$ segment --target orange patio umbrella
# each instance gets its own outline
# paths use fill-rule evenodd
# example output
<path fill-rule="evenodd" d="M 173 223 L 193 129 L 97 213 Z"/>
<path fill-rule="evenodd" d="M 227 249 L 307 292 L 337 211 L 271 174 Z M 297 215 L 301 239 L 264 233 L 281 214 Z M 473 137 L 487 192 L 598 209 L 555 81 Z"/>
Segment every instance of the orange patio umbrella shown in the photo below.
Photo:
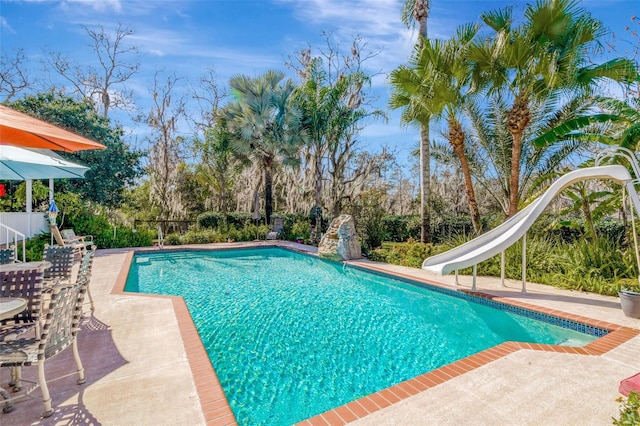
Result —
<path fill-rule="evenodd" d="M 95 149 L 106 149 L 104 145 L 23 113 L 19 112 L 7 107 L 0 105 L 0 145 L 10 145 L 31 148 L 39 148 L 70 152 Z"/>

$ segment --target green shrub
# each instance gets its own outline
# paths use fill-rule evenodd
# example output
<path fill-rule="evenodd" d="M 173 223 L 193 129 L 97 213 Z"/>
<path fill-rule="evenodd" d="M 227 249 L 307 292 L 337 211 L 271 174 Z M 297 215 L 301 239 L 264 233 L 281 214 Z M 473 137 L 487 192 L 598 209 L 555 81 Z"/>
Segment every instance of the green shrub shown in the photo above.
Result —
<path fill-rule="evenodd" d="M 402 242 L 406 241 L 410 238 L 419 239 L 421 231 L 420 228 L 420 218 L 417 216 L 401 216 L 396 215 L 392 216 L 384 216 L 382 219 L 383 225 L 385 229 L 385 233 L 387 236 L 387 241 L 398 242 Z"/>
<path fill-rule="evenodd" d="M 570 246 L 566 245 L 562 256 L 554 255 L 558 267 L 552 277 L 552 282 L 562 287 L 579 290 L 594 291 L 603 294 L 616 295 L 620 288 L 620 278 L 631 278 L 637 276 L 637 269 L 632 249 L 623 250 L 613 242 L 603 238 L 593 241 L 579 240 Z"/>
<path fill-rule="evenodd" d="M 144 247 L 152 245 L 152 241 L 156 238 L 156 233 L 148 228 L 142 227 L 135 230 L 125 226 L 115 228 L 115 234 L 114 229 L 111 225 L 109 225 L 98 233 L 93 235 L 94 239 L 94 244 L 99 248 L 113 248 L 136 247 Z"/>
<path fill-rule="evenodd" d="M 222 225 L 225 221 L 225 217 L 222 213 L 216 212 L 206 212 L 197 216 L 196 220 L 198 225 L 203 228 L 216 228 Z"/>
<path fill-rule="evenodd" d="M 613 424 L 617 426 L 633 426 L 640 425 L 640 395 L 635 391 L 631 391 L 625 400 L 622 396 L 616 400 L 620 403 L 619 409 L 620 411 L 619 418 L 613 418 Z"/>
<path fill-rule="evenodd" d="M 440 218 L 432 223 L 432 238 L 435 243 L 439 243 L 447 241 L 460 236 L 466 237 L 467 236 L 473 235 L 473 226 L 469 216 L 446 216 Z"/>
<path fill-rule="evenodd" d="M 291 228 L 290 235 L 293 237 L 289 240 L 294 240 L 300 238 L 306 240 L 310 238 L 311 232 L 311 228 L 310 224 L 308 220 L 301 220 L 303 221 L 298 221 L 293 224 Z"/>
<path fill-rule="evenodd" d="M 226 223 L 229 225 L 233 225 L 237 228 L 241 228 L 249 224 L 253 223 L 254 219 L 252 219 L 252 214 L 244 212 L 235 212 L 227 214 L 226 219 Z"/>
<path fill-rule="evenodd" d="M 26 261 L 39 261 L 43 259 L 44 246 L 47 244 L 51 244 L 51 234 L 39 234 L 29 239 L 25 243 L 25 257 Z M 22 259 L 22 244 L 18 244 L 17 249 L 17 254 L 19 259 Z"/>
<path fill-rule="evenodd" d="M 594 224 L 598 237 L 606 239 L 618 245 L 625 243 L 626 237 L 626 228 L 621 220 L 610 218 L 605 218 L 599 221 Z"/>
<path fill-rule="evenodd" d="M 172 234 L 167 235 L 164 240 L 165 245 L 180 245 L 182 244 L 180 235 L 176 233 L 172 233 Z"/>
<path fill-rule="evenodd" d="M 384 243 L 382 246 L 371 251 L 370 256 L 371 260 L 388 263 L 419 268 L 424 260 L 435 253 L 433 244 L 424 244 L 410 239 L 405 243 Z"/>
<path fill-rule="evenodd" d="M 190 230 L 181 236 L 175 234 L 171 234 L 177 236 L 179 241 L 183 244 L 206 244 L 214 242 L 214 238 L 215 232 L 209 229 L 203 230 Z"/>
<path fill-rule="evenodd" d="M 527 238 L 527 281 L 607 295 L 616 295 L 622 287 L 640 292 L 640 286 L 637 279 L 637 269 L 633 248 L 622 248 L 611 241 L 601 238 L 595 242 L 579 240 L 572 244 L 564 243 L 554 237 L 543 238 L 531 236 Z M 386 243 L 369 253 L 372 260 L 407 266 L 420 267 L 424 259 L 460 245 L 469 240 L 470 237 L 459 236 L 443 244 L 426 245 L 410 240 L 406 243 Z M 519 242 L 505 250 L 505 277 L 517 280 L 521 280 L 522 248 Z M 477 275 L 500 277 L 500 254 L 478 264 Z M 472 274 L 472 267 L 459 270 L 460 274 L 468 275 Z"/>
<path fill-rule="evenodd" d="M 307 215 L 301 214 L 281 214 L 279 215 L 283 220 L 283 225 L 282 238 L 286 240 L 295 240 L 297 236 L 293 228 L 294 224 L 299 223 L 306 223 L 310 230 L 311 222 Z M 326 229 L 326 223 L 323 227 L 323 229 Z"/>
<path fill-rule="evenodd" d="M 388 240 L 388 236 L 385 229 L 383 220 L 385 212 L 382 206 L 382 202 L 384 195 L 380 189 L 374 188 L 362 193 L 360 197 L 351 205 L 356 226 L 356 230 L 366 251 L 370 251 L 380 246 L 382 242 Z"/>

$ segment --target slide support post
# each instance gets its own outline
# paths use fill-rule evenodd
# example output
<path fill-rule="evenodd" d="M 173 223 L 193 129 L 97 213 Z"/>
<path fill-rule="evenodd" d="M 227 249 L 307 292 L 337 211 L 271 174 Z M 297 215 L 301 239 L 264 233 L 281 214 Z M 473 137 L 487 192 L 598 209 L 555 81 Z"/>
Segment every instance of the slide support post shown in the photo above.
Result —
<path fill-rule="evenodd" d="M 522 238 L 522 289 L 521 291 L 524 295 L 526 292 L 526 231 Z"/>
<path fill-rule="evenodd" d="M 501 287 L 505 287 L 505 265 L 506 257 L 504 249 L 501 253 L 501 281 L 500 285 Z"/>
<path fill-rule="evenodd" d="M 477 265 L 473 265 L 473 273 L 472 286 L 472 290 L 475 291 L 476 289 L 476 281 L 477 269 Z"/>

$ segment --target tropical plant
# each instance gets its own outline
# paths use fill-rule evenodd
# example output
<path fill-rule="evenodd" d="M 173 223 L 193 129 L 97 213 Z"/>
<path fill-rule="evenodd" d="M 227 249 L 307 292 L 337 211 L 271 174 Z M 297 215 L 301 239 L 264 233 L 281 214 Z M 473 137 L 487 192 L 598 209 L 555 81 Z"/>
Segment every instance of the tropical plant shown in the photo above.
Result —
<path fill-rule="evenodd" d="M 523 142 L 523 135 L 532 122 L 532 107 L 536 104 L 571 93 L 588 94 L 597 82 L 604 78 L 610 78 L 617 81 L 635 78 L 631 61 L 623 59 L 615 59 L 603 64 L 591 65 L 588 61 L 588 49 L 603 34 L 601 22 L 587 14 L 577 0 L 540 0 L 525 9 L 526 23 L 513 29 L 512 8 L 484 13 L 481 18 L 494 32 L 493 37 L 475 42 L 468 55 L 473 62 L 473 75 L 475 84 L 479 87 L 487 87 L 489 94 L 502 93 L 510 98 L 512 103 L 507 115 L 507 128 L 511 136 L 508 217 L 518 211 L 521 157 Z"/>
<path fill-rule="evenodd" d="M 599 113 L 588 112 L 572 119 L 563 122 L 549 130 L 535 139 L 534 143 L 540 147 L 553 144 L 568 139 L 584 142 L 594 142 L 612 146 L 619 146 L 636 151 L 640 142 L 640 99 L 634 98 L 624 100 L 602 97 L 594 97 L 594 106 L 601 109 Z M 640 82 L 640 73 L 637 78 Z"/>
<path fill-rule="evenodd" d="M 551 99 L 532 105 L 530 112 L 533 121 L 522 134 L 519 174 L 518 202 L 527 201 L 535 197 L 564 169 L 577 161 L 581 161 L 581 155 L 588 151 L 590 145 L 569 138 L 559 143 L 537 147 L 533 142 L 536 136 L 544 133 L 558 124 L 584 113 L 590 109 L 590 104 L 581 97 L 572 97 L 561 102 Z M 499 93 L 490 97 L 485 105 L 478 101 L 465 103 L 465 112 L 470 124 L 468 155 L 472 173 L 477 183 L 502 208 L 504 215 L 508 216 L 510 201 L 511 152 L 512 138 L 507 127 L 507 123 L 510 106 Z"/>
<path fill-rule="evenodd" d="M 277 163 L 294 164 L 298 161 L 296 156 L 299 146 L 304 142 L 305 134 L 302 125 L 302 115 L 294 103 L 292 95 L 294 88 L 293 83 L 289 80 L 281 84 L 285 76 L 283 72 L 271 70 L 256 78 L 239 75 L 232 77 L 229 83 L 235 100 L 226 105 L 220 112 L 220 117 L 226 120 L 227 126 L 232 136 L 230 146 L 236 153 L 248 157 L 262 168 L 263 172 L 265 192 L 265 212 L 267 224 L 270 220 L 273 209 L 273 168 Z"/>
<path fill-rule="evenodd" d="M 327 34 L 326 36 L 327 47 L 316 56 L 312 56 L 310 49 L 302 50 L 298 57 L 299 64 L 289 64 L 301 78 L 301 84 L 296 91 L 296 102 L 302 110 L 304 126 L 308 136 L 308 143 L 302 149 L 303 171 L 300 176 L 295 176 L 300 193 L 304 195 L 313 193 L 313 207 L 319 206 L 330 212 L 334 216 L 338 216 L 341 212 L 345 199 L 357 193 L 357 182 L 367 179 L 371 173 L 375 174 L 379 156 L 358 155 L 356 151 L 357 135 L 362 128 L 362 123 L 369 118 L 387 118 L 383 111 L 369 107 L 371 98 L 368 89 L 371 83 L 371 78 L 364 70 L 363 63 L 376 54 L 366 50 L 361 38 L 354 37 L 348 53 L 343 53 Z M 310 187 L 309 181 L 313 182 L 313 190 L 305 192 L 305 187 Z M 315 226 L 319 229 L 320 216 Z"/>
<path fill-rule="evenodd" d="M 564 215 L 579 212 L 583 215 L 585 223 L 591 237 L 595 242 L 597 235 L 595 227 L 594 220 L 602 218 L 604 214 L 608 213 L 613 210 L 610 205 L 612 192 L 607 190 L 599 191 L 594 191 L 592 186 L 590 186 L 585 181 L 575 183 L 563 191 L 563 194 L 568 197 L 571 202 L 569 206 L 560 212 Z"/>
<path fill-rule="evenodd" d="M 447 139 L 461 165 L 469 209 L 474 229 L 477 234 L 481 232 L 482 226 L 471 175 L 471 171 L 465 150 L 465 133 L 459 117 L 470 90 L 470 63 L 465 59 L 468 47 L 478 30 L 478 26 L 471 24 L 458 28 L 455 38 L 445 42 L 438 40 L 425 40 L 411 58 L 409 66 L 402 66 L 391 72 L 391 82 L 398 87 L 390 99 L 390 105 L 394 108 L 405 108 L 405 119 L 411 119 L 409 105 L 415 105 L 417 109 L 424 111 L 428 117 L 435 119 L 444 118 L 448 125 Z M 416 90 L 405 90 L 412 87 Z"/>
<path fill-rule="evenodd" d="M 620 403 L 619 410 L 619 418 L 613 418 L 613 424 L 617 426 L 628 426 L 640 424 L 640 394 L 636 391 L 630 391 L 625 400 L 622 396 L 616 400 Z"/>
<path fill-rule="evenodd" d="M 323 61 L 320 57 L 310 58 L 305 65 L 305 70 L 303 82 L 296 92 L 296 102 L 303 113 L 303 124 L 307 132 L 309 148 L 308 153 L 311 158 L 306 159 L 313 165 L 314 181 L 314 206 L 321 206 L 323 175 L 323 166 L 322 161 L 328 147 L 329 140 L 339 139 L 343 130 L 349 123 L 349 111 L 345 107 L 345 102 L 352 77 L 343 75 L 334 82 L 329 81 L 328 73 L 323 69 Z"/>
<path fill-rule="evenodd" d="M 214 207 L 225 215 L 229 212 L 232 198 L 232 191 L 238 177 L 249 159 L 236 155 L 231 148 L 231 135 L 224 120 L 220 120 L 214 127 L 205 130 L 205 140 L 194 140 L 194 151 L 198 153 L 201 160 L 196 166 L 197 180 L 201 187 L 207 189 L 216 196 L 206 198 L 205 208 L 210 208 Z"/>

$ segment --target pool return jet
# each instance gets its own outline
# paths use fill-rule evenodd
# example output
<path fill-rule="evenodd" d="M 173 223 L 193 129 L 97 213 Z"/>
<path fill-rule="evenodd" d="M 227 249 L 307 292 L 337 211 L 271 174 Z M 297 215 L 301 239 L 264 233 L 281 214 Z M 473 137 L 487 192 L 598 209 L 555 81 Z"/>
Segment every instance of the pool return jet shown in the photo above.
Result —
<path fill-rule="evenodd" d="M 501 252 L 501 286 L 504 286 L 505 270 L 505 250 L 521 239 L 522 243 L 522 293 L 526 293 L 526 234 L 528 230 L 555 196 L 570 185 L 576 182 L 594 179 L 608 179 L 613 180 L 623 185 L 623 202 L 626 195 L 635 210 L 635 214 L 631 213 L 636 259 L 640 270 L 640 259 L 636 237 L 635 216 L 640 213 L 640 202 L 635 187 L 640 176 L 640 167 L 634 153 L 624 147 L 616 147 L 602 151 L 595 157 L 595 167 L 582 168 L 567 173 L 558 179 L 540 196 L 522 210 L 497 227 L 468 242 L 443 253 L 427 258 L 422 265 L 422 269 L 441 275 L 448 274 L 455 270 L 456 285 L 458 285 L 458 270 L 467 267 L 473 267 L 472 291 L 476 289 L 477 264 L 494 256 Z M 605 158 L 621 157 L 627 160 L 633 171 L 635 178 L 634 180 L 626 167 L 621 165 L 599 165 Z"/>

